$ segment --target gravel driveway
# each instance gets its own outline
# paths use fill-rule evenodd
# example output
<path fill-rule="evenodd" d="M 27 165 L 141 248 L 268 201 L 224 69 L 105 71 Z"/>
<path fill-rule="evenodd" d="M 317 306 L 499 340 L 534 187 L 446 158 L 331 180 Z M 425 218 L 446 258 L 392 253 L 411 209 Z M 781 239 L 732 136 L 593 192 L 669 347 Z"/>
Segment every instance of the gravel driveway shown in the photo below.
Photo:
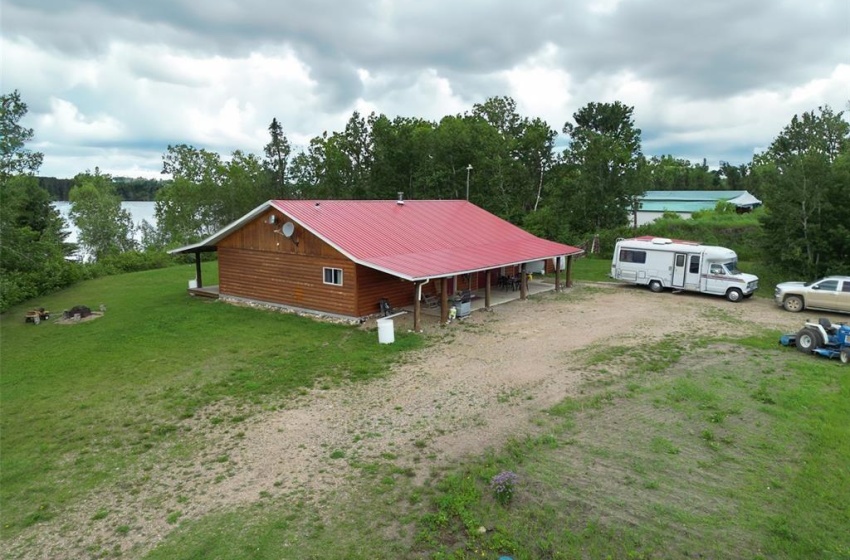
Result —
<path fill-rule="evenodd" d="M 183 519 L 198 518 L 209 512 L 255 502 L 262 491 L 274 496 L 306 490 L 315 495 L 334 489 L 353 472 L 346 461 L 329 461 L 331 453 L 370 460 L 392 452 L 400 466 L 411 468 L 416 479 L 423 480 L 435 464 L 445 464 L 534 431 L 534 416 L 568 396 L 576 395 L 587 375 L 581 368 L 588 347 L 642 345 L 669 335 L 690 336 L 747 334 L 760 327 L 792 332 L 798 329 L 806 315 L 784 313 L 769 300 L 754 298 L 735 305 L 720 298 L 690 294 L 653 294 L 643 288 L 579 285 L 565 294 L 551 293 L 473 313 L 470 317 L 443 327 L 427 322 L 425 336 L 434 337 L 434 344 L 411 355 L 386 378 L 332 390 L 317 389 L 288 403 L 285 409 L 253 415 L 239 426 L 239 434 L 226 431 L 209 434 L 215 444 L 184 465 L 164 464 L 148 473 L 147 491 L 136 496 L 115 490 L 92 497 L 70 514 L 43 525 L 8 544 L 23 557 L 77 558 L 91 544 L 119 546 L 129 558 L 150 548 L 175 527 L 166 522 L 164 511 L 181 510 Z M 96 511 L 105 507 L 110 509 L 110 529 L 100 531 L 89 522 Z M 190 421 L 209 431 L 210 419 L 223 411 L 209 410 Z M 117 539 L 113 527 L 124 522 L 134 530 Z M 230 460 L 217 463 L 214 458 L 224 455 Z M 402 318 L 396 329 L 407 328 Z M 79 526 L 92 527 L 80 534 Z"/>

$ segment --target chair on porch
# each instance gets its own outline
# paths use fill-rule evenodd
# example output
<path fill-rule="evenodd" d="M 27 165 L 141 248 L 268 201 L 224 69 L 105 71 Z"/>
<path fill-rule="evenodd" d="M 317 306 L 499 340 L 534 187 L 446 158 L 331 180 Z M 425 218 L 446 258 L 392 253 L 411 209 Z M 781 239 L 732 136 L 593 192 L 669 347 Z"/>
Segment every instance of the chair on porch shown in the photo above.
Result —
<path fill-rule="evenodd" d="M 432 294 L 423 294 L 423 301 L 424 305 L 428 308 L 434 308 L 439 307 L 440 303 L 436 295 Z"/>

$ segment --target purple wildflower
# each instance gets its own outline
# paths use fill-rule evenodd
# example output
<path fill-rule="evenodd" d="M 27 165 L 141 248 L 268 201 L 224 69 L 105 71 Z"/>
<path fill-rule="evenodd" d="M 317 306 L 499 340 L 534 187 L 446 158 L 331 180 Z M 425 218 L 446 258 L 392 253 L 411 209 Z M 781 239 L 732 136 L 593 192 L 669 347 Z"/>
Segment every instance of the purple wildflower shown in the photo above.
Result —
<path fill-rule="evenodd" d="M 507 505 L 512 499 L 515 486 L 519 479 L 518 475 L 511 471 L 503 471 L 491 478 L 490 487 L 494 494 L 495 499 L 502 505 Z"/>

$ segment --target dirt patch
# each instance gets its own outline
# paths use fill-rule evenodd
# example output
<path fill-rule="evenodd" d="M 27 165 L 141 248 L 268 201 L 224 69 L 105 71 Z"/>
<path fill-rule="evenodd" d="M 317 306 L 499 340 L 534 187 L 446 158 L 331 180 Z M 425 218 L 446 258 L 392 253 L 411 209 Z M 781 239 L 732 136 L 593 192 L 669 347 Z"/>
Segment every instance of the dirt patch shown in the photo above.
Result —
<path fill-rule="evenodd" d="M 89 315 L 82 317 L 77 318 L 73 317 L 64 317 L 60 316 L 53 321 L 55 324 L 64 325 L 72 325 L 92 321 L 101 317 L 105 314 L 101 312 L 96 312 L 92 311 Z"/>
<path fill-rule="evenodd" d="M 426 336 L 436 337 L 435 344 L 411 355 L 386 378 L 339 389 L 316 390 L 286 404 L 287 409 L 255 415 L 235 428 L 209 428 L 205 413 L 186 423 L 204 427 L 214 444 L 181 464 L 165 461 L 113 489 L 106 489 L 63 515 L 28 531 L 5 546 L 19 558 L 77 558 L 90 556 L 92 550 L 120 551 L 127 558 L 139 556 L 157 544 L 175 526 L 169 523 L 169 512 L 180 512 L 180 520 L 200 518 L 208 513 L 257 502 L 261 495 L 280 497 L 301 492 L 317 496 L 336 490 L 353 471 L 342 457 L 373 460 L 391 453 L 399 466 L 409 468 L 418 480 L 426 478 L 432 468 L 502 444 L 508 437 L 533 432 L 532 420 L 544 410 L 581 390 L 583 383 L 601 374 L 583 369 L 586 356 L 608 346 L 642 346 L 668 336 L 738 336 L 752 332 L 754 326 L 792 332 L 798 328 L 803 317 L 781 311 L 769 300 L 751 299 L 736 305 L 719 298 L 687 294 L 654 294 L 638 288 L 579 286 L 566 295 L 553 293 L 475 313 L 448 326 L 426 322 Z M 143 491 L 128 493 L 125 488 L 143 478 Z M 98 510 L 109 508 L 108 521 L 93 521 Z M 118 536 L 115 526 L 130 528 Z"/>

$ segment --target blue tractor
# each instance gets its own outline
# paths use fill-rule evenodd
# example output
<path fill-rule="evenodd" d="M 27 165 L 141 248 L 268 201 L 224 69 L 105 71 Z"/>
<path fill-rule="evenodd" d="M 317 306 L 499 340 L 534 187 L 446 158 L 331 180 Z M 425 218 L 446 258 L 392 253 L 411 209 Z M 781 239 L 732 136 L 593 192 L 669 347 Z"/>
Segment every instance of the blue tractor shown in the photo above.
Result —
<path fill-rule="evenodd" d="M 800 351 L 806 354 L 817 354 L 830 358 L 839 358 L 842 364 L 850 364 L 850 325 L 843 323 L 834 326 L 827 318 L 820 318 L 817 323 L 807 321 L 802 329 L 795 334 L 787 334 L 780 337 L 780 344 L 787 346 L 795 346 Z"/>

